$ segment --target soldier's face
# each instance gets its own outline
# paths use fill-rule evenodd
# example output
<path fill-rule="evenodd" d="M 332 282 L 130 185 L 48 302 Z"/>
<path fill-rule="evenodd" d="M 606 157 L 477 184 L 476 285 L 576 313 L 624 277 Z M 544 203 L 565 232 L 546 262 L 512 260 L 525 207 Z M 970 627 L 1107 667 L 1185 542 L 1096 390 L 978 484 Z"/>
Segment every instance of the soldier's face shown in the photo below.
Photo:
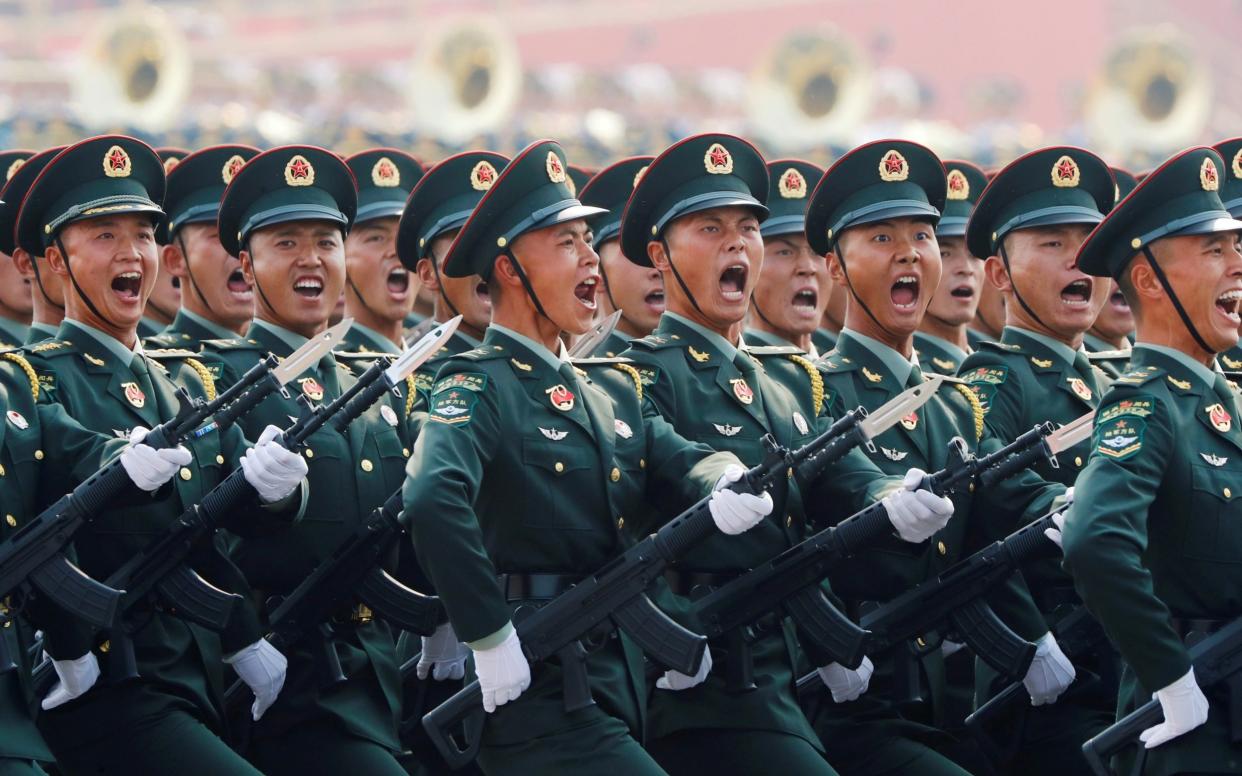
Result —
<path fill-rule="evenodd" d="M 245 277 L 257 288 L 256 311 L 258 316 L 308 337 L 319 331 L 327 321 L 341 295 L 345 278 L 344 242 L 340 226 L 324 221 L 297 221 L 258 230 L 250 236 L 248 247 L 239 254 Z"/>
<path fill-rule="evenodd" d="M 973 320 L 979 304 L 984 272 L 984 261 L 975 258 L 967 251 L 963 237 L 938 237 L 942 266 L 942 276 L 928 308 L 928 315 L 952 326 L 962 326 Z"/>
<path fill-rule="evenodd" d="M 514 241 L 512 250 L 527 273 L 531 284 L 549 319 L 563 331 L 576 335 L 586 332 L 592 322 L 598 306 L 597 298 L 602 282 L 598 269 L 599 259 L 591 244 L 591 233 L 583 218 L 525 233 Z"/>
<path fill-rule="evenodd" d="M 743 320 L 763 263 L 763 243 L 760 233 L 758 217 L 752 209 L 740 205 L 710 209 L 678 218 L 667 229 L 664 235 L 672 256 L 666 256 L 660 243 L 649 243 L 649 255 L 658 268 L 671 275 L 670 261 L 693 294 L 698 310 L 674 279 L 665 283 L 667 309 L 685 316 L 723 334 L 728 332 Z"/>
<path fill-rule="evenodd" d="M 622 253 L 619 240 L 611 239 L 597 248 L 607 281 L 612 300 L 624 313 L 618 324 L 618 329 L 631 336 L 645 336 L 655 328 L 665 308 L 665 295 L 663 279 L 658 269 L 642 266 L 628 260 Z M 611 314 L 614 308 L 605 294 L 601 299 L 605 314 Z"/>
<path fill-rule="evenodd" d="M 24 322 L 28 320 L 32 312 L 31 289 L 30 281 L 21 274 L 14 260 L 8 254 L 0 253 L 0 314 Z"/>
<path fill-rule="evenodd" d="M 1005 273 L 999 257 L 989 258 L 988 277 L 1003 293 L 1012 294 L 1015 285 L 1018 294 L 1037 315 L 1037 321 L 1014 299 L 1006 299 L 1007 321 L 1035 331 L 1044 331 L 1060 339 L 1075 342 L 1091 327 L 1108 297 L 1108 282 L 1088 276 L 1074 266 L 1078 250 L 1091 229 L 1087 224 L 1026 228 L 1004 237 L 1010 263 L 1010 273 Z"/>
<path fill-rule="evenodd" d="M 66 315 L 110 333 L 126 344 L 130 343 L 155 282 L 158 271 L 158 249 L 150 216 L 142 214 L 118 214 L 79 221 L 66 226 L 61 233 L 61 243 L 68 254 L 68 265 L 55 244 L 47 250 L 48 267 L 67 279 L 70 268 L 77 284 L 99 313 L 93 312 L 74 288 L 66 281 Z"/>
<path fill-rule="evenodd" d="M 346 273 L 354 287 L 346 287 L 347 305 L 358 304 L 370 309 L 372 313 L 387 321 L 402 320 L 412 307 L 414 292 L 411 275 L 398 260 L 396 249 L 397 216 L 370 220 L 356 226 L 345 240 Z"/>
<path fill-rule="evenodd" d="M 1200 334 L 1216 354 L 1238 344 L 1238 329 L 1242 319 L 1242 260 L 1237 234 L 1219 233 L 1211 235 L 1178 236 L 1159 241 L 1156 246 L 1156 256 L 1170 283 Z M 1162 315 L 1181 331 L 1176 315 L 1170 306 Z M 1185 349 L 1196 347 L 1188 335 Z"/>
<path fill-rule="evenodd" d="M 164 321 L 171 322 L 180 306 L 181 298 L 180 280 L 170 273 L 161 271 L 157 273 L 152 291 L 148 299 L 146 309 L 146 315 L 158 321 Z"/>
<path fill-rule="evenodd" d="M 62 277 L 49 269 L 46 260 L 42 258 L 34 259 L 25 249 L 17 248 L 13 255 L 13 260 L 19 272 L 29 285 L 32 290 L 31 294 L 32 304 L 47 306 L 49 299 L 51 305 L 64 310 L 64 294 Z M 36 281 L 34 261 L 42 261 L 41 274 Z M 38 288 L 41 283 L 42 291 Z"/>
<path fill-rule="evenodd" d="M 800 233 L 772 237 L 764 240 L 764 258 L 753 296 L 758 311 L 777 329 L 791 335 L 809 334 L 819 326 L 829 297 L 823 290 L 828 274 L 826 259 L 812 250 L 804 235 Z"/>
<path fill-rule="evenodd" d="M 910 218 L 897 218 L 848 228 L 839 240 L 844 263 L 837 254 L 829 254 L 829 266 L 834 282 L 843 285 L 849 284 L 871 312 L 870 317 L 851 296 L 848 302 L 846 322 L 851 329 L 891 344 L 892 337 L 908 337 L 916 330 L 941 279 L 942 269 L 939 247 L 931 223 Z M 879 321 L 880 327 L 876 326 L 871 316 Z"/>
<path fill-rule="evenodd" d="M 172 245 L 164 248 L 165 268 L 180 278 L 184 303 L 188 306 L 199 307 L 200 297 L 206 301 L 206 309 L 198 312 L 228 328 L 238 330 L 254 316 L 254 287 L 242 271 L 240 260 L 229 255 L 220 242 L 217 228 L 214 223 L 187 224 L 180 229 Z"/>
<path fill-rule="evenodd" d="M 1116 281 L 1112 280 L 1109 285 L 1110 289 L 1108 298 L 1094 324 L 1091 331 L 1107 341 L 1112 342 L 1127 335 L 1134 330 L 1135 322 L 1133 314 Z"/>
<path fill-rule="evenodd" d="M 429 248 L 430 256 L 419 261 L 419 277 L 423 287 L 435 293 L 437 319 L 446 320 L 454 314 L 439 296 L 439 290 L 443 290 L 445 297 L 463 318 L 461 327 L 465 333 L 479 339 L 491 320 L 492 303 L 486 282 L 478 274 L 462 278 L 449 277 L 443 273 L 444 261 L 459 230 L 452 230 L 435 238 Z M 439 274 L 433 273 L 431 263 L 433 259 L 438 262 Z"/>

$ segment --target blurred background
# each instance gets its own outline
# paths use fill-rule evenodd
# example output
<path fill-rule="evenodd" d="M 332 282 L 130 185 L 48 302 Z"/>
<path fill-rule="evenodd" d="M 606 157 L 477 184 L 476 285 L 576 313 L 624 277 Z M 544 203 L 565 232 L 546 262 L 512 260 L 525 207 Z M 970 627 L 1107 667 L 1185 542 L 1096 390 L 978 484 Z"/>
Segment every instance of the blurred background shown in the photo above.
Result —
<path fill-rule="evenodd" d="M 1034 147 L 1059 142 L 1085 145 L 1134 172 L 1148 169 L 1173 150 L 1242 133 L 1242 61 L 1236 42 L 1242 26 L 1242 0 L 1041 0 L 1031 3 L 979 0 L 195 0 L 153 3 L 98 0 L 0 0 L 0 148 L 41 148 L 109 130 L 133 134 L 159 146 L 194 147 L 239 140 L 265 147 L 292 142 L 316 143 L 346 153 L 382 144 L 405 148 L 429 163 L 463 148 L 484 147 L 510 153 L 536 138 L 555 137 L 566 146 L 571 162 L 592 169 L 624 155 L 658 152 L 674 140 L 697 131 L 732 131 L 754 140 L 769 157 L 797 155 L 824 164 L 863 140 L 895 135 L 929 144 L 942 156 L 997 166 Z"/>

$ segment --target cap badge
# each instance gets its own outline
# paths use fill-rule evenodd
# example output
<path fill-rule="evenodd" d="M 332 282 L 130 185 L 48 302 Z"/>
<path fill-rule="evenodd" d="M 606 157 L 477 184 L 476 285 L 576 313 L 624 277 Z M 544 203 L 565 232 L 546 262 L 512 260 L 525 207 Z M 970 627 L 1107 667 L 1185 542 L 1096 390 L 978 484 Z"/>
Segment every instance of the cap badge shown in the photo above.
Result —
<path fill-rule="evenodd" d="M 907 430 L 912 431 L 917 429 L 919 418 L 916 409 L 900 419 L 900 425 Z"/>
<path fill-rule="evenodd" d="M 497 177 L 497 172 L 494 166 L 489 162 L 484 160 L 477 163 L 473 168 L 470 175 L 470 181 L 473 189 L 477 191 L 485 191 L 491 188 Z"/>
<path fill-rule="evenodd" d="M 163 168 L 166 174 L 172 171 L 181 161 L 181 157 L 171 156 L 163 160 Z"/>
<path fill-rule="evenodd" d="M 728 150 L 721 143 L 712 143 L 707 150 L 704 157 L 705 170 L 710 174 L 731 174 L 733 170 L 733 159 Z"/>
<path fill-rule="evenodd" d="M 303 156 L 299 154 L 293 156 L 286 165 L 284 171 L 285 183 L 290 186 L 313 186 L 315 179 L 315 171 L 310 162 Z"/>
<path fill-rule="evenodd" d="M 145 404 L 145 395 L 136 382 L 123 382 L 121 384 L 125 397 L 130 404 L 136 408 L 143 408 Z"/>
<path fill-rule="evenodd" d="M 788 168 L 781 176 L 778 183 L 779 192 L 781 197 L 788 199 L 804 199 L 807 194 L 807 183 L 802 173 L 795 168 Z"/>
<path fill-rule="evenodd" d="M 1090 401 L 1092 398 L 1092 391 L 1081 378 L 1076 377 L 1068 378 L 1069 385 L 1074 394 L 1085 401 Z"/>
<path fill-rule="evenodd" d="M 566 181 L 566 175 L 564 167 L 560 159 L 555 152 L 549 151 L 547 155 L 546 164 L 547 175 L 552 183 L 562 183 Z"/>
<path fill-rule="evenodd" d="M 645 165 L 637 171 L 634 177 L 633 182 L 633 188 L 636 188 L 648 169 L 649 165 Z"/>
<path fill-rule="evenodd" d="M 754 398 L 754 393 L 744 378 L 730 379 L 734 394 L 738 400 L 744 404 L 748 405 L 752 403 Z"/>
<path fill-rule="evenodd" d="M 1054 186 L 1060 188 L 1067 188 L 1078 187 L 1080 180 L 1080 168 L 1073 158 L 1067 155 L 1062 155 L 1054 164 L 1051 171 L 1051 179 Z"/>
<path fill-rule="evenodd" d="M 298 380 L 303 393 L 305 394 L 307 398 L 313 401 L 321 401 L 324 396 L 324 389 L 315 377 L 306 377 Z"/>
<path fill-rule="evenodd" d="M 387 157 L 381 157 L 375 164 L 371 171 L 371 176 L 373 184 L 377 187 L 386 188 L 400 186 L 400 172 L 396 165 Z"/>
<path fill-rule="evenodd" d="M 886 182 L 895 182 L 907 180 L 909 173 L 909 166 L 907 161 L 901 153 L 894 149 L 890 149 L 882 155 L 879 164 L 879 177 Z"/>
<path fill-rule="evenodd" d="M 107 177 L 114 178 L 128 177 L 132 171 L 132 162 L 128 153 L 118 145 L 112 145 L 104 156 L 102 164 L 104 172 Z"/>
<path fill-rule="evenodd" d="M 222 180 L 226 185 L 230 184 L 235 176 L 245 164 L 245 160 L 239 155 L 235 154 L 226 161 L 221 170 Z"/>
<path fill-rule="evenodd" d="M 1200 182 L 1203 190 L 1208 191 L 1217 191 L 1219 188 L 1219 178 L 1217 169 L 1213 161 L 1210 157 L 1205 157 L 1200 169 Z"/>
<path fill-rule="evenodd" d="M 575 181 L 572 177 L 567 177 L 565 182 L 572 196 L 577 197 L 577 189 Z"/>
<path fill-rule="evenodd" d="M 1232 418 L 1223 405 L 1218 402 L 1205 408 L 1210 422 L 1215 429 L 1223 433 L 1230 431 Z"/>
<path fill-rule="evenodd" d="M 572 410 L 575 404 L 575 396 L 567 387 L 562 384 L 558 384 L 544 391 L 549 397 L 551 403 L 556 409 L 567 412 Z"/>
<path fill-rule="evenodd" d="M 1233 174 L 1237 178 L 1242 179 L 1242 147 L 1233 156 L 1231 165 Z M 15 164 L 19 164 L 17 161 Z"/>
<path fill-rule="evenodd" d="M 950 200 L 967 200 L 969 196 L 970 190 L 969 182 L 965 175 L 960 170 L 954 169 L 949 172 L 947 178 L 947 198 Z"/>
<path fill-rule="evenodd" d="M 26 159 L 18 158 L 11 163 L 7 169 L 5 177 L 5 181 L 11 179 L 14 175 L 22 166 L 25 163 Z"/>

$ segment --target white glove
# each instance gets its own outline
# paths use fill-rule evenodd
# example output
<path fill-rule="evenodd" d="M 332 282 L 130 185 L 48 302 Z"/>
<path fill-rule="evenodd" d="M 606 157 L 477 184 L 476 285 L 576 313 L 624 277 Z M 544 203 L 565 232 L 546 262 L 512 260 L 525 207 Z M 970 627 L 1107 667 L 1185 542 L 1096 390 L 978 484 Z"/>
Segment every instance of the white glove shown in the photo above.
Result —
<path fill-rule="evenodd" d="M 739 480 L 746 473 L 743 468 L 735 464 L 729 464 L 716 484 L 709 505 L 709 510 L 718 529 L 729 536 L 743 533 L 759 523 L 772 511 L 773 505 L 771 495 L 765 491 L 760 495 L 740 493 L 727 489 L 727 486 Z"/>
<path fill-rule="evenodd" d="M 865 656 L 857 669 L 849 669 L 838 663 L 833 663 L 816 669 L 821 679 L 831 692 L 834 703 L 842 703 L 856 700 L 867 691 L 874 669 L 872 661 Z"/>
<path fill-rule="evenodd" d="M 905 475 L 902 488 L 884 497 L 882 501 L 891 522 L 899 537 L 905 541 L 918 544 L 925 541 L 945 526 L 953 514 L 954 506 L 951 500 L 917 488 L 927 473 L 917 468 L 912 468 Z"/>
<path fill-rule="evenodd" d="M 1159 746 L 1204 724 L 1208 718 L 1210 705 L 1198 685 L 1192 667 L 1189 672 L 1166 687 L 1154 693 L 1153 697 L 1160 701 L 1165 721 L 1140 733 L 1140 739 L 1148 750 Z"/>
<path fill-rule="evenodd" d="M 1074 666 L 1062 651 L 1053 635 L 1050 631 L 1037 642 L 1036 654 L 1023 680 L 1024 685 L 1030 696 L 1032 705 L 1037 706 L 1054 703 L 1057 699 L 1074 681 L 1076 674 Z"/>
<path fill-rule="evenodd" d="M 431 637 L 421 637 L 422 651 L 416 666 L 416 674 L 420 680 L 426 680 L 429 674 L 437 681 L 451 680 L 461 680 L 464 676 L 464 665 L 469 653 L 468 647 L 458 641 L 451 624 L 445 623 L 436 628 Z"/>
<path fill-rule="evenodd" d="M 131 480 L 137 487 L 146 492 L 154 492 L 174 476 L 181 467 L 189 464 L 192 459 L 191 453 L 182 445 L 174 448 L 156 449 L 140 443 L 148 433 L 148 428 L 137 426 L 130 431 L 128 445 L 121 451 L 120 458 L 121 464 Z"/>
<path fill-rule="evenodd" d="M 253 721 L 258 721 L 277 698 L 285 682 L 288 662 L 286 657 L 266 639 L 261 639 L 222 660 L 227 664 L 230 664 L 243 682 L 251 689 L 255 696 L 251 709 Z"/>
<path fill-rule="evenodd" d="M 268 425 L 263 431 L 254 447 L 248 450 L 241 460 L 241 466 L 246 480 L 255 489 L 263 503 L 271 504 L 291 495 L 307 474 L 308 467 L 302 456 L 284 448 L 274 440 L 282 433 L 275 425 Z"/>
<path fill-rule="evenodd" d="M 89 652 L 79 658 L 72 660 L 53 660 L 53 667 L 58 677 L 58 681 L 41 703 L 42 709 L 46 711 L 51 710 L 86 693 L 95 683 L 101 674 L 97 659 L 93 653 Z"/>
<path fill-rule="evenodd" d="M 493 713 L 497 707 L 517 699 L 531 684 L 531 674 L 529 664 L 522 650 L 518 635 L 515 630 L 500 644 L 489 649 L 473 650 L 476 672 L 482 693 L 483 706 L 486 712 Z"/>
<path fill-rule="evenodd" d="M 1060 549 L 1062 546 L 1062 535 L 1065 518 L 1065 512 L 1058 512 L 1051 517 L 1055 527 L 1051 527 L 1044 530 L 1044 535 Z"/>
<path fill-rule="evenodd" d="M 680 691 L 692 688 L 704 682 L 712 667 L 712 660 L 710 650 L 705 650 L 698 670 L 695 675 L 689 676 L 679 672 L 671 670 L 666 671 L 656 682 L 656 689 L 675 691 Z"/>

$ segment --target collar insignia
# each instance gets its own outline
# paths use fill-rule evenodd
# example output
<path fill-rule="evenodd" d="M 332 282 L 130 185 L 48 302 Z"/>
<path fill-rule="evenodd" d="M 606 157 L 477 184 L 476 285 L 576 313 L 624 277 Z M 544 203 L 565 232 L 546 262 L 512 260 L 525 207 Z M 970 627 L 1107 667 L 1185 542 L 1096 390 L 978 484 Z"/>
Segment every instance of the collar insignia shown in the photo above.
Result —
<path fill-rule="evenodd" d="M 1176 379 L 1172 375 L 1168 375 L 1167 379 L 1169 383 L 1182 390 L 1188 390 L 1192 387 L 1190 381 Z"/>
<path fill-rule="evenodd" d="M 1242 369 L 1242 360 L 1233 359 L 1221 354 L 1220 358 L 1227 368 L 1233 370 Z"/>
<path fill-rule="evenodd" d="M 1229 458 L 1201 452 L 1200 455 L 1206 462 L 1213 466 L 1218 467 L 1223 466 Z"/>
<path fill-rule="evenodd" d="M 89 363 L 96 366 L 104 366 L 105 362 L 101 359 L 95 357 L 88 353 L 84 352 L 82 354 L 84 359 Z"/>
<path fill-rule="evenodd" d="M 944 370 L 955 370 L 957 365 L 953 361 L 936 357 L 932 357 L 931 362 L 937 367 Z"/>
<path fill-rule="evenodd" d="M 137 383 L 132 381 L 120 383 L 124 391 L 124 395 L 131 405 L 137 408 L 143 408 L 145 405 L 145 395 Z"/>
<path fill-rule="evenodd" d="M 548 439 L 554 441 L 558 441 L 563 440 L 569 432 L 556 429 L 550 429 L 539 427 L 540 432 Z"/>
<path fill-rule="evenodd" d="M 1092 398 L 1092 391 L 1081 378 L 1076 377 L 1066 378 L 1071 389 L 1077 396 L 1085 401 L 1090 401 Z"/>
<path fill-rule="evenodd" d="M 693 346 L 688 346 L 688 353 L 696 362 L 701 363 L 707 362 L 710 358 L 710 353 L 696 350 Z"/>
<path fill-rule="evenodd" d="M 749 386 L 744 378 L 730 379 L 732 385 L 734 394 L 738 400 L 747 405 L 752 404 L 754 397 L 753 391 Z"/>
<path fill-rule="evenodd" d="M 572 410 L 575 404 L 575 395 L 566 387 L 562 384 L 558 384 L 544 391 L 549 397 L 551 404 L 557 409 L 561 411 L 568 411 Z"/>
<path fill-rule="evenodd" d="M 1029 359 L 1034 365 L 1040 368 L 1049 368 L 1053 365 L 1053 361 L 1050 359 L 1040 359 L 1033 356 Z"/>
<path fill-rule="evenodd" d="M 895 462 L 899 462 L 903 460 L 908 456 L 908 452 L 896 450 L 891 448 L 881 447 L 882 453 L 889 459 Z"/>
<path fill-rule="evenodd" d="M 720 434 L 727 437 L 733 437 L 741 431 L 741 427 L 727 424 L 719 424 L 713 423 L 713 425 Z"/>
<path fill-rule="evenodd" d="M 633 436 L 633 432 L 630 426 L 623 419 L 615 419 L 615 431 L 617 435 L 625 439 L 629 439 Z"/>
<path fill-rule="evenodd" d="M 871 371 L 864 366 L 861 371 L 867 380 L 873 383 L 878 383 L 883 381 L 883 375 Z"/>
<path fill-rule="evenodd" d="M 521 371 L 528 372 L 532 371 L 532 366 L 520 361 L 515 358 L 511 358 L 510 360 L 513 366 Z"/>

